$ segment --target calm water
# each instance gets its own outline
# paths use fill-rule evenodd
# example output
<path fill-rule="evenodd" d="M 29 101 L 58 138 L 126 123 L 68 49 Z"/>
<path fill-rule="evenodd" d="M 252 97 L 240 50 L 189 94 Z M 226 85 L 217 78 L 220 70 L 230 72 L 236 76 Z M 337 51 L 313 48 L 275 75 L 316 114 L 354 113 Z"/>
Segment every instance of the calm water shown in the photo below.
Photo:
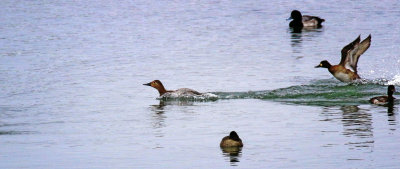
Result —
<path fill-rule="evenodd" d="M 351 1 L 347 2 L 327 1 L 275 1 L 104 1 L 24 1 L 2 0 L 0 9 L 0 168 L 205 168 L 397 168 L 400 164 L 399 102 L 393 107 L 373 106 L 366 101 L 371 97 L 386 94 L 386 84 L 395 84 L 400 90 L 400 3 L 396 1 Z M 340 50 L 359 35 L 364 38 L 372 34 L 372 46 L 362 55 L 358 65 L 360 75 L 369 81 L 361 84 L 343 84 L 334 79 L 327 70 L 313 68 L 323 59 L 335 64 L 340 61 Z M 158 91 L 141 84 L 160 79 L 168 89 L 187 87 L 203 92 L 212 92 L 221 97 L 215 101 L 157 101 Z M 286 20 L 293 9 L 298 9 L 305 14 L 317 15 L 327 20 L 321 29 L 292 33 Z M 244 143 L 242 151 L 235 154 L 224 153 L 219 147 L 219 141 L 232 130 L 236 130 Z"/>

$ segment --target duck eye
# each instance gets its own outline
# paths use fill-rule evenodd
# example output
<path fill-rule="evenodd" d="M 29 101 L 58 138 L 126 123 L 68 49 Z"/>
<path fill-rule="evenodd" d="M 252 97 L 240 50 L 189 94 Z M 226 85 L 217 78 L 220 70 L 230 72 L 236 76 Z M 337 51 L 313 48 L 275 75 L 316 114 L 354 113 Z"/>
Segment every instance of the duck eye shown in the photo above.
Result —
<path fill-rule="evenodd" d="M 322 66 L 323 64 L 321 62 L 319 66 Z"/>

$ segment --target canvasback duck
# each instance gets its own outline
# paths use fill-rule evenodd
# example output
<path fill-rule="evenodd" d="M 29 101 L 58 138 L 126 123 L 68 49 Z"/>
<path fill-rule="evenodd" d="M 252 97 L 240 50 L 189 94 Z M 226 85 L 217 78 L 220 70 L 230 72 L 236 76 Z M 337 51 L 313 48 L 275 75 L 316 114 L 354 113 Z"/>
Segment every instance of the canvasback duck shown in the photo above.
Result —
<path fill-rule="evenodd" d="M 387 92 L 388 96 L 380 96 L 374 97 L 369 100 L 371 102 L 369 103 L 381 105 L 384 104 L 393 104 L 394 99 L 393 95 L 395 91 L 395 89 L 394 85 L 390 85 L 388 86 L 388 90 Z"/>
<path fill-rule="evenodd" d="M 224 148 L 227 147 L 243 147 L 243 145 L 242 141 L 239 137 L 237 133 L 235 131 L 231 131 L 229 135 L 230 136 L 226 136 L 221 140 L 220 145 L 220 147 Z"/>
<path fill-rule="evenodd" d="M 302 15 L 300 11 L 296 10 L 294 10 L 291 12 L 291 16 L 287 19 L 289 20 L 294 19 L 290 22 L 289 27 L 296 28 L 300 29 L 304 27 L 321 27 L 322 22 L 326 21 L 325 20 L 321 18 L 316 16 Z"/>
<path fill-rule="evenodd" d="M 152 87 L 158 90 L 158 91 L 160 95 L 161 96 L 168 93 L 177 94 L 178 96 L 187 95 L 191 95 L 193 96 L 198 95 L 202 95 L 202 93 L 196 91 L 191 89 L 186 88 L 182 88 L 175 90 L 166 90 L 162 83 L 158 80 L 154 80 L 154 81 L 144 84 L 143 85 L 151 86 Z"/>
<path fill-rule="evenodd" d="M 341 52 L 341 60 L 339 64 L 337 65 L 333 65 L 333 66 L 326 60 L 321 61 L 319 65 L 315 66 L 315 68 L 327 68 L 332 75 L 337 79 L 343 82 L 351 82 L 357 79 L 360 79 L 360 77 L 357 73 L 357 64 L 360 56 L 370 47 L 371 39 L 371 35 L 370 35 L 360 43 L 360 36 L 357 38 L 352 42 L 343 48 Z"/>

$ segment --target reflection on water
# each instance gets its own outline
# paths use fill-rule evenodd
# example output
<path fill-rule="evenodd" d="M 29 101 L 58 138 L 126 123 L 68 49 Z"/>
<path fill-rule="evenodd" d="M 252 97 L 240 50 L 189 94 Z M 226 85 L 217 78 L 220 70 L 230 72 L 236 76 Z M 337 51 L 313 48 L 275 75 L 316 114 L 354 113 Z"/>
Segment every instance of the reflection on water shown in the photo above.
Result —
<path fill-rule="evenodd" d="M 393 105 L 395 104 L 386 104 L 388 105 L 376 106 L 379 107 L 386 107 L 387 109 L 387 111 L 380 111 L 383 113 L 387 113 L 387 117 L 388 125 L 390 126 L 392 126 L 394 127 L 389 129 L 393 131 L 397 130 L 396 129 L 394 126 L 397 125 L 396 114 L 396 113 L 398 110 L 398 108 Z"/>
<path fill-rule="evenodd" d="M 302 42 L 304 37 L 308 38 L 312 38 L 316 36 L 319 36 L 323 31 L 322 27 L 305 27 L 305 28 L 298 30 L 299 29 L 289 28 L 290 36 L 292 52 L 292 54 L 296 56 L 296 59 L 299 59 L 304 57 L 303 47 L 302 46 Z"/>
<path fill-rule="evenodd" d="M 357 137 L 356 141 L 351 141 L 346 144 L 351 146 L 351 148 L 349 149 L 358 148 L 369 147 L 373 147 L 374 140 L 373 139 L 372 122 L 372 118 L 371 114 L 359 108 L 358 106 L 353 105 L 351 106 L 343 106 L 339 109 L 342 111 L 342 121 L 344 132 L 343 130 L 343 135 L 347 137 L 351 137 L 353 136 Z"/>
<path fill-rule="evenodd" d="M 26 134 L 30 134 L 33 132 L 27 131 L 0 131 L 0 135 L 19 135 Z"/>
<path fill-rule="evenodd" d="M 154 129 L 165 127 L 165 120 L 166 116 L 164 114 L 164 110 L 165 112 L 164 107 L 165 105 L 160 103 L 160 105 L 151 105 L 153 106 L 152 108 L 154 109 L 151 109 L 155 112 L 152 117 L 153 117 L 154 121 L 153 124 L 153 128 L 156 128 Z"/>
<path fill-rule="evenodd" d="M 162 113 L 160 114 L 164 113 L 165 109 L 164 111 L 164 108 L 166 105 L 164 101 L 159 101 L 161 102 L 157 105 L 151 105 L 152 111 L 156 112 L 156 114 L 159 114 Z"/>
<path fill-rule="evenodd" d="M 160 100 L 159 104 L 154 105 L 150 105 L 150 109 L 155 113 L 153 114 L 152 115 L 152 128 L 156 130 L 154 132 L 156 137 L 162 137 L 165 135 L 164 134 L 161 129 L 162 128 L 166 127 L 165 121 L 167 117 L 165 114 L 166 110 L 167 112 L 167 107 L 172 105 L 179 106 L 191 106 L 195 105 L 193 101 L 177 100 L 168 101 Z"/>
<path fill-rule="evenodd" d="M 387 112 L 388 116 L 391 117 L 389 116 L 394 116 L 394 111 L 393 113 L 394 107 L 395 106 L 391 105 L 386 106 L 388 107 Z"/>
<path fill-rule="evenodd" d="M 31 125 L 28 123 L 5 123 L 1 121 L 0 122 L 0 136 L 5 135 L 3 136 L 10 135 L 18 135 L 33 134 L 37 134 L 37 132 L 24 129 L 23 130 L 19 129 L 12 129 L 15 127 Z M 3 112 L 0 111 L 0 116 L 4 115 Z M 37 123 L 40 124 L 44 124 L 42 123 Z"/>
<path fill-rule="evenodd" d="M 292 34 L 293 33 L 301 33 L 302 32 L 302 28 L 296 27 L 294 28 L 290 28 Z"/>
<path fill-rule="evenodd" d="M 164 115 L 165 111 L 165 107 L 166 105 L 163 101 L 159 101 L 161 102 L 157 105 L 151 105 L 151 110 L 155 112 L 152 116 L 152 126 L 154 130 L 154 133 L 155 137 L 164 137 L 165 134 L 164 133 L 161 129 L 165 127 L 166 126 L 165 123 L 166 116 Z"/>
<path fill-rule="evenodd" d="M 325 107 L 322 114 L 326 117 L 321 121 L 327 121 L 340 122 L 343 127 L 342 135 L 346 137 L 346 141 L 345 145 L 349 146 L 349 150 L 360 150 L 368 152 L 373 152 L 373 149 L 376 139 L 374 135 L 373 118 L 372 114 L 377 112 L 367 109 L 363 109 L 358 105 L 347 105 L 349 106 L 333 107 Z M 378 111 L 378 112 L 387 113 L 388 123 L 389 126 L 394 126 L 389 128 L 390 131 L 395 131 L 397 123 L 396 116 L 397 108 L 392 105 L 387 105 L 383 106 L 375 106 L 378 108 L 387 107 L 387 111 Z"/>
<path fill-rule="evenodd" d="M 396 122 L 396 117 L 394 112 L 397 112 L 397 108 L 395 108 L 393 104 L 389 104 L 391 105 L 387 105 L 387 112 L 389 125 L 394 125 L 398 124 Z M 395 128 L 392 129 L 395 130 Z"/>
<path fill-rule="evenodd" d="M 343 128 L 342 135 L 346 137 L 346 141 L 345 145 L 348 145 L 350 150 L 354 149 L 359 150 L 366 150 L 367 152 L 371 152 L 374 145 L 374 139 L 372 121 L 372 115 L 366 110 L 359 108 L 359 105 L 349 105 L 347 106 L 341 106 L 338 110 L 338 107 L 325 107 L 323 113 L 324 116 L 326 116 L 323 121 L 329 121 L 338 122 L 342 124 Z"/>
<path fill-rule="evenodd" d="M 291 41 L 292 53 L 295 54 L 302 54 L 302 34 L 300 33 L 291 33 Z M 298 56 L 297 59 L 304 57 L 302 56 Z"/>
<path fill-rule="evenodd" d="M 225 148 L 221 148 L 223 156 L 228 157 L 229 159 L 229 163 L 230 161 L 231 166 L 237 166 L 236 162 L 237 163 L 241 161 L 238 159 L 240 159 L 242 155 L 241 151 L 242 149 L 242 147 L 223 147 Z"/>

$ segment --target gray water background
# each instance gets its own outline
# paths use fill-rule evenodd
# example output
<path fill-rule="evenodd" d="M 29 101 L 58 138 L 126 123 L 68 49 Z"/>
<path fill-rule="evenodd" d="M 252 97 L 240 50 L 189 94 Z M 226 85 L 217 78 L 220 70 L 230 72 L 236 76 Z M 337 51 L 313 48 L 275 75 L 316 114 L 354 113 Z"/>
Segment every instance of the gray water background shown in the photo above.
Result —
<path fill-rule="evenodd" d="M 0 9 L 0 168 L 239 168 L 397 168 L 400 164 L 400 139 L 397 104 L 393 109 L 368 104 L 365 100 L 378 94 L 386 94 L 386 83 L 400 84 L 400 3 L 396 1 L 158 1 L 19 1 L 3 0 Z M 313 68 L 322 60 L 328 60 L 333 64 L 340 63 L 340 49 L 360 35 L 364 38 L 372 34 L 372 46 L 362 55 L 358 65 L 360 76 L 373 81 L 377 80 L 383 83 L 354 86 L 341 83 L 334 79 L 327 70 Z M 222 96 L 239 94 L 246 96 L 236 99 L 224 99 L 202 102 L 180 101 L 160 102 L 156 90 L 141 84 L 160 79 L 168 89 L 187 87 L 203 92 L 215 92 Z M 321 29 L 303 31 L 299 34 L 291 33 L 286 20 L 294 8 L 308 15 L 318 15 L 326 20 Z M 238 156 L 223 153 L 219 147 L 219 141 L 232 130 L 236 130 L 245 144 Z M 309 104 L 314 102 L 313 97 L 303 97 L 305 89 L 316 85 L 319 90 L 330 92 L 322 95 L 325 103 Z M 253 97 L 250 91 L 281 92 L 284 101 L 268 97 Z M 331 100 L 340 100 L 348 98 L 330 95 L 343 88 L 350 92 L 351 99 L 340 103 L 325 104 Z M 288 97 L 295 91 L 300 95 L 294 98 Z M 363 93 L 360 98 L 356 93 Z"/>

